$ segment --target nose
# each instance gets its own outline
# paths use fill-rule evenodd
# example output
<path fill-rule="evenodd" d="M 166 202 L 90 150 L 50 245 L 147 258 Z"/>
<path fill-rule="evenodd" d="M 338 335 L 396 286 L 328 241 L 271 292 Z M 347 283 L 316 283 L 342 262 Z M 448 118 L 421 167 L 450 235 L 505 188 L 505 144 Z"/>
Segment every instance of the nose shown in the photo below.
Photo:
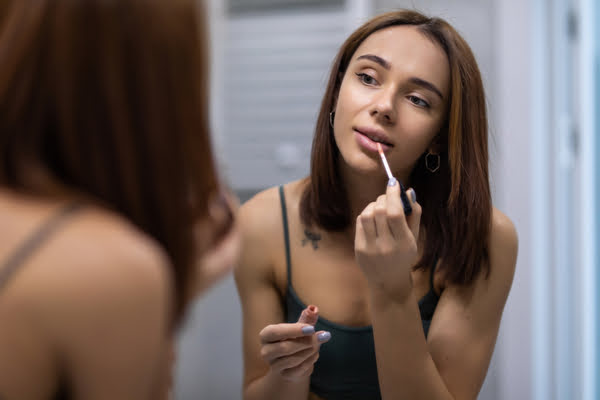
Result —
<path fill-rule="evenodd" d="M 394 124 L 396 120 L 395 95 L 392 90 L 382 91 L 375 99 L 371 107 L 370 114 L 373 117 L 379 120 L 380 123 L 388 124 Z"/>

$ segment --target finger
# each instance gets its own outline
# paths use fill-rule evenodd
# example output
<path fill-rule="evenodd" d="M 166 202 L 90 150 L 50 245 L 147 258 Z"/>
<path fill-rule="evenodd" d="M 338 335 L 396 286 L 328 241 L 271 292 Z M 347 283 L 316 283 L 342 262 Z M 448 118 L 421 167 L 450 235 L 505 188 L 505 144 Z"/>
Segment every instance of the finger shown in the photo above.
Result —
<path fill-rule="evenodd" d="M 376 228 L 376 232 L 378 240 L 381 241 L 381 239 L 389 238 L 391 234 L 390 230 L 388 226 L 387 216 L 386 195 L 380 195 L 377 199 L 375 203 L 374 212 L 374 216 Z"/>
<path fill-rule="evenodd" d="M 259 335 L 262 344 L 277 342 L 282 340 L 298 338 L 305 336 L 310 336 L 315 333 L 314 327 L 312 325 L 301 323 L 282 323 L 278 324 L 269 325 L 262 329 Z"/>
<path fill-rule="evenodd" d="M 315 325 L 318 319 L 318 309 L 315 305 L 310 305 L 304 309 L 301 314 L 298 320 L 299 323 L 303 323 L 313 325 Z"/>
<path fill-rule="evenodd" d="M 297 379 L 308 376 L 313 372 L 315 363 L 319 357 L 319 352 L 315 352 L 313 355 L 308 358 L 303 362 L 297 366 L 292 368 L 284 369 L 281 373 L 282 377 L 289 379 Z"/>
<path fill-rule="evenodd" d="M 331 339 L 332 335 L 329 331 L 318 331 L 317 334 L 312 337 L 313 343 L 319 346 L 327 342 Z"/>
<path fill-rule="evenodd" d="M 281 373 L 283 370 L 296 367 L 302 364 L 306 360 L 311 358 L 314 354 L 318 352 L 318 349 L 313 347 L 303 350 L 291 355 L 278 358 L 274 360 L 270 363 L 271 368 Z"/>
<path fill-rule="evenodd" d="M 407 190 L 407 196 L 410 200 L 413 211 L 411 215 L 406 218 L 409 228 L 416 239 L 418 239 L 420 226 L 420 221 L 422 213 L 422 209 L 420 205 L 417 200 L 416 192 L 411 188 Z"/>
<path fill-rule="evenodd" d="M 365 236 L 365 241 L 367 245 L 375 241 L 376 237 L 376 229 L 374 215 L 375 203 L 370 203 L 362 212 L 359 216 L 364 232 Z"/>
<path fill-rule="evenodd" d="M 366 233 L 362 224 L 361 218 L 359 215 L 356 220 L 355 237 L 355 250 L 362 250 L 366 249 L 367 245 Z"/>
<path fill-rule="evenodd" d="M 400 182 L 400 195 L 404 208 L 404 212 L 406 216 L 410 216 L 412 212 L 412 208 L 411 203 L 407 196 L 405 187 Z"/>
<path fill-rule="evenodd" d="M 394 238 L 399 238 L 408 232 L 409 227 L 408 227 L 405 215 L 404 206 L 401 197 L 401 185 L 397 183 L 393 186 L 388 185 L 386 192 L 387 222 L 391 233 Z"/>
<path fill-rule="evenodd" d="M 296 354 L 307 349 L 313 349 L 317 348 L 314 343 L 314 339 L 310 336 L 306 337 L 291 339 L 265 344 L 262 345 L 260 354 L 263 359 L 270 363 L 279 358 Z"/>

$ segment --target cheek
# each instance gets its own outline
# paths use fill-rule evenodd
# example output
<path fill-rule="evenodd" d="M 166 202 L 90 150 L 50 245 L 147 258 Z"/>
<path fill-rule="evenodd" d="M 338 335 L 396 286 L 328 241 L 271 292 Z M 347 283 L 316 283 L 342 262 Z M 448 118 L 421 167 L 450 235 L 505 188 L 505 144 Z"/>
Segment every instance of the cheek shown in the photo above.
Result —
<path fill-rule="evenodd" d="M 404 156 L 412 160 L 418 159 L 427 149 L 441 128 L 439 120 L 427 115 L 419 113 L 415 113 L 413 109 L 403 113 L 399 117 L 397 129 L 402 138 L 404 150 Z"/>
<path fill-rule="evenodd" d="M 439 130 L 437 121 L 435 121 L 428 117 L 415 112 L 405 113 L 399 116 L 398 123 L 399 132 L 404 132 L 413 139 L 418 139 L 425 140 L 428 138 L 433 138 Z"/>
<path fill-rule="evenodd" d="M 351 116 L 351 114 L 360 110 L 367 106 L 370 100 L 368 95 L 368 91 L 365 91 L 363 87 L 352 82 L 350 78 L 345 78 L 342 82 L 338 95 L 338 98 L 336 106 L 336 114 L 347 116 Z M 339 122 L 346 122 L 346 117 L 343 121 Z"/>
<path fill-rule="evenodd" d="M 397 123 L 401 131 L 410 132 L 415 136 L 428 137 L 432 138 L 438 133 L 442 126 L 443 116 L 436 110 L 426 110 L 417 108 L 408 102 L 403 100 L 399 105 L 397 117 Z"/>

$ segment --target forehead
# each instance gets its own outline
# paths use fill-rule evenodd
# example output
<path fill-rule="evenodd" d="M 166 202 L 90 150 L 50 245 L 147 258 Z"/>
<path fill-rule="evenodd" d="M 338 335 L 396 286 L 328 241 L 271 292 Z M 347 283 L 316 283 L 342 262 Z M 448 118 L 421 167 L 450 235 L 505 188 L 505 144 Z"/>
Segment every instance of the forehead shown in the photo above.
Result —
<path fill-rule="evenodd" d="M 440 46 L 422 33 L 414 26 L 393 26 L 374 32 L 363 41 L 354 54 L 351 63 L 356 62 L 357 58 L 365 54 L 374 54 L 388 61 L 391 65 L 391 71 L 406 73 L 434 83 L 446 92 L 449 79 L 449 64 L 446 54 Z"/>

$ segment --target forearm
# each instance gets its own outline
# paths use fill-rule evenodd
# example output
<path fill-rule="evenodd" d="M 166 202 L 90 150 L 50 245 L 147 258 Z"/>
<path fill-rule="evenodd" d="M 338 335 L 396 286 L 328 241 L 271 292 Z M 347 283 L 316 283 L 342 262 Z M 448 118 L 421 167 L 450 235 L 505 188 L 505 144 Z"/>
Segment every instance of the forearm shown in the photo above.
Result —
<path fill-rule="evenodd" d="M 377 291 L 372 289 L 371 294 L 372 318 L 379 382 L 383 399 L 401 399 L 454 400 L 441 377 L 429 352 L 423 330 L 419 310 L 414 295 L 409 295 L 404 302 L 392 301 Z"/>
<path fill-rule="evenodd" d="M 249 383 L 244 390 L 244 400 L 308 400 L 310 376 L 297 381 L 292 382 L 284 379 L 278 374 L 271 370 L 265 375 Z"/>

